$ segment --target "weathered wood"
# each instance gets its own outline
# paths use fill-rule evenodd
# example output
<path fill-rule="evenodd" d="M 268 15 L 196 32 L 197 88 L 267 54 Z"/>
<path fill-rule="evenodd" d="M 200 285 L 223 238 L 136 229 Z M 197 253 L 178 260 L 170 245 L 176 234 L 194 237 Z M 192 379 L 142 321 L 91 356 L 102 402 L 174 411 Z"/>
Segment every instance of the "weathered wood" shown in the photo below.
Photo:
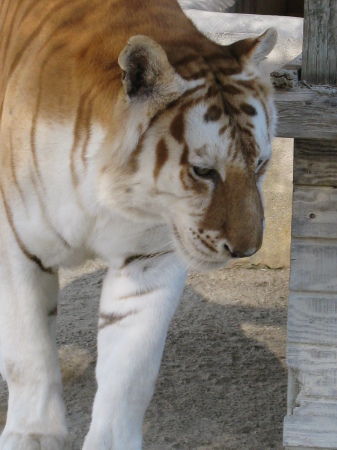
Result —
<path fill-rule="evenodd" d="M 274 95 L 278 116 L 278 122 L 276 134 L 279 137 L 314 139 L 324 139 L 337 140 L 337 89 L 329 89 L 318 91 L 304 86 L 289 90 L 276 89 Z"/>
<path fill-rule="evenodd" d="M 302 447 L 308 450 L 313 448 L 326 449 L 336 449 L 337 440 L 337 346 L 304 345 L 288 342 L 287 351 L 287 363 L 290 369 L 291 377 L 297 385 L 297 389 L 293 389 L 296 395 L 292 412 L 286 416 L 284 423 L 284 445 L 288 447 Z"/>
<path fill-rule="evenodd" d="M 308 447 L 298 446 L 294 447 L 290 447 L 288 446 L 283 449 L 285 450 L 308 450 Z M 319 447 L 310 447 L 310 450 L 332 450 L 325 447 L 323 448 L 324 447 L 317 448 Z"/>
<path fill-rule="evenodd" d="M 337 190 L 332 188 L 324 188 L 301 186 L 295 186 L 293 194 L 292 237 L 309 238 L 337 239 Z M 298 161 L 296 158 L 295 162 L 297 166 Z M 337 183 L 337 178 L 333 181 Z"/>
<path fill-rule="evenodd" d="M 311 240 L 292 238 L 291 255 L 290 289 L 295 291 L 318 292 L 326 292 L 337 293 L 337 241 Z"/>
<path fill-rule="evenodd" d="M 310 293 L 302 293 L 290 292 L 289 299 L 288 330 L 287 337 L 288 343 L 296 343 L 316 345 L 333 345 L 337 346 L 337 298 L 334 294 Z"/>
<path fill-rule="evenodd" d="M 283 450 L 308 450 L 308 448 L 309 447 L 298 446 L 294 447 L 290 447 L 288 446 L 283 448 L 285 449 Z M 319 447 L 310 447 L 310 449 L 309 450 L 332 450 L 325 447 L 323 448 L 324 447 L 317 448 Z"/>
<path fill-rule="evenodd" d="M 294 410 L 293 414 L 296 415 L 310 416 L 315 412 L 313 408 L 314 406 L 318 407 L 317 401 L 317 397 L 323 397 L 327 400 L 329 399 L 337 406 L 337 350 L 336 346 L 308 345 L 294 344 L 290 342 L 287 348 L 287 365 L 301 375 L 296 377 L 301 386 L 301 389 L 297 399 L 297 405 Z M 329 408 L 329 413 L 337 419 L 337 407 L 334 411 Z M 298 408 L 300 403 L 303 408 Z M 337 437 L 337 427 L 335 431 Z M 337 439 L 334 443 L 337 444 Z"/>
<path fill-rule="evenodd" d="M 337 186 L 337 139 L 335 142 L 327 140 L 304 140 L 296 139 L 294 145 L 294 183 L 300 185 L 323 186 L 329 186 L 333 187 Z"/>
<path fill-rule="evenodd" d="M 287 363 L 289 370 L 288 413 L 284 422 L 284 446 L 291 448 L 304 448 L 337 449 L 337 207 L 337 195 L 333 187 L 337 187 L 337 139 L 330 136 L 330 141 L 321 139 L 320 129 L 324 129 L 324 121 L 329 122 L 330 129 L 337 130 L 337 121 L 333 111 L 336 110 L 335 94 L 326 99 L 327 107 L 320 110 L 311 102 L 308 111 L 304 111 L 303 126 L 316 118 L 316 123 L 313 127 L 314 134 L 303 136 L 307 139 L 294 139 L 294 183 L 292 240 L 287 353 Z M 302 84 L 304 79 L 310 83 L 336 84 L 337 68 L 336 56 L 337 6 L 336 0 L 305 0 L 304 42 L 302 72 Z M 331 111 L 333 119 L 330 123 L 329 111 Z M 315 96 L 318 89 L 311 88 Z"/>
<path fill-rule="evenodd" d="M 310 83 L 319 84 L 326 84 L 337 85 L 337 4 L 336 0 L 305 0 L 305 13 L 303 44 L 303 55 L 302 78 Z"/>
<path fill-rule="evenodd" d="M 323 417 L 286 416 L 284 423 L 284 445 L 288 448 L 292 449 L 294 446 L 297 450 L 301 449 L 308 450 L 320 449 L 318 450 L 327 450 L 336 449 L 337 435 L 337 419 L 321 416 Z"/>

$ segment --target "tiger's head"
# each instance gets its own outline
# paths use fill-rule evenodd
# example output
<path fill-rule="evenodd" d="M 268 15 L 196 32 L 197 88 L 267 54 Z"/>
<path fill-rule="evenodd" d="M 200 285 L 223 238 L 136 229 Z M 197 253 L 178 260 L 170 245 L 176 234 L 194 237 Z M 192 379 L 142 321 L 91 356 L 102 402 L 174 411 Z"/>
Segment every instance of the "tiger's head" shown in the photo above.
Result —
<path fill-rule="evenodd" d="M 269 54 L 276 42 L 277 34 L 274 29 L 270 29 L 257 38 L 243 40 L 226 47 L 213 44 L 210 50 L 192 48 L 178 57 L 165 51 L 163 47 L 144 35 L 132 37 L 120 55 L 118 61 L 123 73 L 123 86 L 120 91 L 114 119 L 114 125 L 106 144 L 106 155 L 111 154 L 111 144 L 118 158 L 106 163 L 102 172 L 100 191 L 105 202 L 136 219 L 168 223 L 171 227 L 176 248 L 190 266 L 201 269 L 220 267 L 233 258 L 251 256 L 261 247 L 264 227 L 264 217 L 261 184 L 268 165 L 275 126 L 275 114 L 269 81 L 260 75 L 257 62 Z"/>

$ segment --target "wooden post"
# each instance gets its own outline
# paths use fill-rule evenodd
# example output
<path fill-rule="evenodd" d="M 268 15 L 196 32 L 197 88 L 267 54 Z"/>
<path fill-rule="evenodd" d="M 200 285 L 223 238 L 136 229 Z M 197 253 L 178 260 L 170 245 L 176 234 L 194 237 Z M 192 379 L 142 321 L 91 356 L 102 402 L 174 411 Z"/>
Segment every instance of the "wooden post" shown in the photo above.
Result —
<path fill-rule="evenodd" d="M 303 55 L 302 78 L 310 83 L 317 84 L 328 84 L 337 85 L 337 0 L 305 0 L 303 47 Z"/>
<path fill-rule="evenodd" d="M 317 139 L 294 139 L 294 180 L 291 263 L 287 345 L 287 362 L 289 369 L 288 414 L 285 419 L 284 430 L 284 443 L 287 449 L 337 449 L 337 189 L 337 140 L 319 140 L 319 120 L 317 130 Z M 305 15 L 302 78 L 309 83 L 327 83 L 336 84 L 337 71 L 336 60 L 337 0 L 305 0 Z M 337 130 L 337 121 L 330 125 Z"/>

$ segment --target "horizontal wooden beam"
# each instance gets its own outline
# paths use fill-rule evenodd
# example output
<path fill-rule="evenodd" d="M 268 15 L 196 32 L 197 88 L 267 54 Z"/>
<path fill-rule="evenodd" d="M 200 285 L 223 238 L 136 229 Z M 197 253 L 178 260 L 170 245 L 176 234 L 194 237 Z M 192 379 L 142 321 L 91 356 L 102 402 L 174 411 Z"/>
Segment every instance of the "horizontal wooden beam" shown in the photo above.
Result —
<path fill-rule="evenodd" d="M 337 188 L 337 140 L 313 139 L 309 140 L 305 139 L 296 139 L 294 147 L 294 184 L 300 186 L 300 185 L 328 187 Z M 337 122 L 334 127 L 337 128 Z M 295 204 L 293 208 L 297 208 Z M 334 225 L 336 226 L 336 221 Z"/>
<path fill-rule="evenodd" d="M 320 89 L 311 88 L 304 86 L 300 86 L 290 90 L 275 89 L 274 96 L 278 113 L 278 122 L 276 136 L 289 138 L 320 139 L 337 140 L 337 89 L 320 88 Z"/>

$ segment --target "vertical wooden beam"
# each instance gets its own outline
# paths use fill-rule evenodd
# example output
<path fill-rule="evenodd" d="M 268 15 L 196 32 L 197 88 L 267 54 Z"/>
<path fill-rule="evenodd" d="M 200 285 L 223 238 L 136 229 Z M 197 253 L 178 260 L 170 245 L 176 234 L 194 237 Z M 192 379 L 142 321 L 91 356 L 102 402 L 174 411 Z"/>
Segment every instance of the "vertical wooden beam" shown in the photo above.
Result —
<path fill-rule="evenodd" d="M 324 84 L 337 85 L 337 0 L 305 0 L 305 9 L 304 13 L 305 17 L 304 26 L 302 78 L 308 82 L 314 84 Z"/>
<path fill-rule="evenodd" d="M 337 217 L 336 213 L 337 201 L 337 142 L 332 141 L 294 139 L 294 183 L 290 282 L 287 349 L 287 364 L 289 369 L 288 412 L 284 424 L 284 443 L 287 449 L 337 449 Z M 337 0 L 305 0 L 302 78 L 313 84 L 337 84 Z"/>
<path fill-rule="evenodd" d="M 309 449 L 337 449 L 337 188 L 337 142 L 320 140 L 297 140 L 295 142 L 294 165 L 294 179 L 291 260 L 287 342 L 287 364 L 289 369 L 288 394 L 288 409 L 284 424 L 284 444 L 288 450 Z"/>

